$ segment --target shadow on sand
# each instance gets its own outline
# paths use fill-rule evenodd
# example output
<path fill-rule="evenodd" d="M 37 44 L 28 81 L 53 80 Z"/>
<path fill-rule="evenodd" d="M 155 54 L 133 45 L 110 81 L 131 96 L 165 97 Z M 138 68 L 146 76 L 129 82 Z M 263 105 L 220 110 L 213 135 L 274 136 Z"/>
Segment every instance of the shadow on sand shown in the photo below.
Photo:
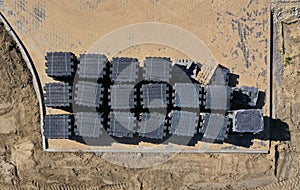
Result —
<path fill-rule="evenodd" d="M 278 119 L 271 119 L 268 117 L 264 117 L 265 127 L 264 131 L 258 134 L 244 133 L 237 133 L 229 132 L 228 137 L 223 141 L 226 143 L 232 144 L 234 146 L 239 146 L 243 147 L 248 148 L 253 144 L 253 140 L 258 139 L 256 140 L 261 140 L 261 146 L 270 146 L 264 141 L 268 140 L 275 141 L 289 141 L 291 137 L 290 136 L 289 128 L 288 124 Z M 197 134 L 191 138 L 175 136 L 176 135 L 169 135 L 163 140 L 158 140 L 148 139 L 136 136 L 132 138 L 114 138 L 109 135 L 104 131 L 101 136 L 101 138 L 88 138 L 72 137 L 69 139 L 75 140 L 81 143 L 94 146 L 111 146 L 112 143 L 117 142 L 121 143 L 126 144 L 136 145 L 143 141 L 144 142 L 150 142 L 156 144 L 167 144 L 170 142 L 175 144 L 182 145 L 193 146 L 199 142 L 197 141 L 207 141 L 203 139 L 203 134 Z M 223 142 L 214 141 L 208 141 L 208 142 L 222 144 Z"/>

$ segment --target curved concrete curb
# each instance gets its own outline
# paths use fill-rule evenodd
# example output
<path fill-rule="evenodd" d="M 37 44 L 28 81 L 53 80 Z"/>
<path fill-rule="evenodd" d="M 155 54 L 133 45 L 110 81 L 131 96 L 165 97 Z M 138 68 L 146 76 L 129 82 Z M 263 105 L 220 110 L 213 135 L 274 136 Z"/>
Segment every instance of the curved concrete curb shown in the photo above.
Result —
<path fill-rule="evenodd" d="M 36 93 L 39 102 L 40 112 L 40 119 L 41 129 L 42 141 L 43 149 L 45 152 L 46 148 L 46 142 L 45 138 L 43 134 L 43 130 L 44 110 L 43 98 L 41 84 L 39 80 L 38 76 L 33 63 L 27 51 L 19 38 L 8 22 L 5 18 L 1 12 L 0 13 L 0 23 L 1 21 L 4 25 L 4 26 L 11 36 L 16 43 L 19 49 L 26 64 L 32 75 L 33 79 L 33 83 L 34 89 Z"/>

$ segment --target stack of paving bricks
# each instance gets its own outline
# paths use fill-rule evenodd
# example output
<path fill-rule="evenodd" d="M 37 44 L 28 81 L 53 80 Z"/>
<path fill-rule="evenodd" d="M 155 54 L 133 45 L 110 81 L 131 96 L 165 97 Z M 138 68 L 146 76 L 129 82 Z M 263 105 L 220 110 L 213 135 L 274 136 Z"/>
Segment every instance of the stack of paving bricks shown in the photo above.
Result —
<path fill-rule="evenodd" d="M 162 83 L 149 83 L 151 84 L 146 84 L 142 85 L 142 93 L 141 95 L 143 108 L 166 108 L 168 104 L 168 98 L 169 100 L 168 91 L 168 87 L 166 84 Z"/>
<path fill-rule="evenodd" d="M 116 112 L 111 112 L 109 116 L 109 124 L 110 128 L 108 130 L 109 134 L 115 137 L 120 137 L 118 138 L 127 137 L 133 137 L 133 136 L 135 132 L 136 121 L 132 113 L 128 112 L 124 112 L 114 111 Z"/>
<path fill-rule="evenodd" d="M 58 83 L 46 83 L 44 90 L 45 90 L 45 105 L 49 107 L 69 107 L 71 104 L 72 99 L 71 98 L 71 88 L 68 83 L 60 82 Z"/>
<path fill-rule="evenodd" d="M 46 115 L 44 121 L 44 135 L 46 138 L 59 139 L 68 139 L 71 134 L 69 130 L 71 129 L 71 122 L 70 115 L 66 114 L 58 114 L 56 115 Z"/>
<path fill-rule="evenodd" d="M 203 65 L 192 60 L 182 59 L 174 59 L 172 63 L 172 82 L 190 82 L 193 80 L 197 81 L 197 74 L 202 66 Z"/>
<path fill-rule="evenodd" d="M 115 57 L 117 58 L 113 58 L 110 65 L 111 65 L 111 73 L 110 77 L 113 82 L 118 83 L 131 83 L 135 84 L 138 78 L 138 74 L 139 64 L 138 60 L 135 58 L 120 57 L 122 58 Z"/>
<path fill-rule="evenodd" d="M 80 63 L 78 67 L 78 74 L 80 79 L 95 79 L 104 78 L 104 77 L 106 73 L 106 66 L 108 62 L 108 60 L 106 56 L 101 54 L 81 54 L 79 59 Z"/>
<path fill-rule="evenodd" d="M 197 132 L 198 121 L 199 117 L 197 113 L 191 112 L 174 110 L 173 112 L 172 110 L 172 115 L 171 126 L 169 132 L 171 134 L 179 136 L 184 136 L 193 137 Z"/>
<path fill-rule="evenodd" d="M 120 109 L 125 109 L 130 110 L 128 109 L 134 108 L 135 104 L 136 97 L 135 94 L 136 94 L 135 89 L 133 84 L 113 84 L 111 87 L 110 91 L 111 93 L 110 97 L 111 101 L 111 107 L 113 110 Z"/>
<path fill-rule="evenodd" d="M 46 55 L 45 60 L 46 58 L 46 72 L 48 75 L 49 76 L 54 78 L 71 77 L 74 75 L 76 63 L 75 62 L 76 58 L 74 54 L 70 52 L 48 52 Z"/>
<path fill-rule="evenodd" d="M 253 107 L 256 106 L 259 94 L 259 89 L 255 87 L 242 86 L 240 87 L 234 87 L 232 88 L 233 92 L 233 97 L 232 101 L 235 105 L 236 104 L 243 106 L 249 106 Z"/>
<path fill-rule="evenodd" d="M 97 83 L 91 82 L 79 81 L 76 83 L 75 92 L 75 99 L 74 97 L 75 104 L 82 106 L 86 106 L 88 107 L 95 108 L 100 107 L 100 106 L 102 102 L 102 96 L 103 92 L 102 85 Z"/>
<path fill-rule="evenodd" d="M 138 135 L 141 137 L 145 137 L 145 138 L 161 140 L 166 136 L 166 129 L 167 131 L 165 116 L 166 115 L 162 114 L 153 112 L 151 113 L 143 113 L 141 117 L 141 121 L 138 124 Z"/>
<path fill-rule="evenodd" d="M 143 74 L 144 80 L 158 82 L 169 82 L 169 81 L 171 77 L 171 68 L 172 70 L 170 58 L 152 57 L 146 57 L 145 61 L 144 62 L 144 72 Z"/>
<path fill-rule="evenodd" d="M 256 134 L 264 130 L 264 121 L 262 111 L 261 109 L 242 109 L 240 110 L 234 110 L 231 117 L 232 119 L 232 130 L 233 132 L 244 133 L 252 133 Z"/>
<path fill-rule="evenodd" d="M 197 108 L 199 109 L 202 104 L 202 100 L 203 88 L 199 85 L 201 84 L 187 83 L 175 83 L 174 88 L 174 93 L 173 97 L 175 107 L 186 108 Z"/>
<path fill-rule="evenodd" d="M 204 134 L 203 137 L 205 139 L 210 140 L 223 141 L 227 138 L 229 129 L 229 123 L 228 119 L 224 114 L 216 113 L 201 113 L 201 121 L 200 125 L 203 127 L 200 130 L 200 132 Z"/>
<path fill-rule="evenodd" d="M 204 88 L 204 97 L 203 95 L 204 101 L 203 101 L 205 109 L 211 110 L 215 110 L 226 111 L 230 109 L 231 91 L 230 87 L 221 85 L 206 85 Z"/>
<path fill-rule="evenodd" d="M 218 65 L 215 70 L 212 76 L 212 77 L 209 82 L 210 85 L 217 85 L 228 86 L 229 76 L 230 71 L 229 69 L 224 67 L 220 65 Z"/>
<path fill-rule="evenodd" d="M 191 137 L 202 132 L 204 140 L 217 141 L 223 141 L 228 137 L 229 128 L 238 133 L 250 132 L 255 134 L 264 131 L 262 109 L 254 109 L 258 101 L 260 91 L 254 87 L 236 87 L 238 76 L 232 73 L 225 67 L 218 65 L 214 67 L 206 66 L 191 60 L 174 60 L 172 66 L 170 58 L 148 57 L 144 60 L 143 74 L 141 84 L 137 84 L 139 77 L 139 62 L 136 58 L 114 57 L 110 63 L 106 56 L 102 54 L 81 54 L 79 59 L 78 74 L 79 81 L 74 84 L 75 90 L 74 101 L 76 105 L 92 108 L 100 108 L 103 104 L 102 100 L 108 100 L 109 113 L 98 109 L 94 112 L 75 112 L 75 125 L 72 126 L 71 115 L 46 115 L 44 129 L 45 138 L 69 138 L 71 133 L 81 137 L 90 138 L 100 138 L 105 129 L 109 135 L 119 138 L 132 138 L 136 135 L 142 138 L 158 140 L 162 140 L 168 135 L 174 135 L 184 137 Z M 73 77 L 75 68 L 76 58 L 71 52 L 51 52 L 46 55 L 47 74 L 56 79 L 62 77 Z M 45 84 L 45 106 L 61 108 L 71 106 L 71 87 L 68 83 L 58 82 Z M 232 104 L 242 104 L 244 109 L 236 110 Z M 177 80 L 176 77 L 184 76 L 186 80 Z M 248 117 L 252 118 L 251 123 L 246 122 Z M 177 67 L 176 73 L 171 71 Z"/>
<path fill-rule="evenodd" d="M 76 136 L 87 137 L 95 138 L 99 138 L 102 133 L 102 129 L 103 127 L 102 122 L 102 118 L 101 114 L 94 112 L 79 112 L 75 114 L 75 125 L 74 132 Z"/>

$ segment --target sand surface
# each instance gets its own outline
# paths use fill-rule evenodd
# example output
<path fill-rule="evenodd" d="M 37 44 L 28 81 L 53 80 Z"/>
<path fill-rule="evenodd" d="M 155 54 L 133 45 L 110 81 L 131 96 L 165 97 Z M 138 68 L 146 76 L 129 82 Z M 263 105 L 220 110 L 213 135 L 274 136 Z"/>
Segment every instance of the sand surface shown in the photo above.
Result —
<path fill-rule="evenodd" d="M 292 30 L 285 40 L 287 54 L 282 54 L 282 60 L 276 64 L 284 65 L 283 61 L 285 56 L 292 56 L 292 61 L 283 68 L 281 78 L 282 84 L 278 90 L 278 96 L 276 112 L 277 121 L 272 128 L 271 154 L 179 154 L 165 162 L 153 167 L 136 169 L 124 167 L 127 165 L 116 165 L 105 161 L 109 156 L 112 160 L 117 156 L 126 159 L 130 158 L 133 162 L 141 161 L 144 156 L 150 159 L 160 159 L 162 155 L 152 154 L 99 154 L 78 152 L 74 153 L 47 153 L 42 151 L 38 103 L 32 86 L 30 73 L 11 39 L 1 25 L 0 30 L 0 136 L 0 189 L 42 189 L 46 188 L 51 189 L 145 189 L 265 189 L 296 189 L 300 187 L 300 153 L 299 108 L 299 73 L 299 53 L 287 47 L 295 47 L 288 44 L 295 44 L 299 36 L 295 30 L 295 25 L 291 24 L 288 30 Z M 84 9 L 96 7 L 96 1 L 90 4 L 80 4 Z M 277 14 L 284 5 L 273 8 Z M 228 9 L 234 7 L 239 5 L 226 5 Z M 284 138 L 284 134 L 287 130 L 291 133 Z M 280 39 L 276 49 L 282 46 Z M 106 7 L 114 10 L 114 6 Z M 15 1 L 17 6 L 20 1 Z M 126 2 L 121 5 L 126 7 Z M 153 13 L 148 10 L 148 14 Z M 189 22 L 185 20 L 181 22 Z"/>
<path fill-rule="evenodd" d="M 77 54 L 89 52 L 105 53 L 109 58 L 113 56 L 130 56 L 139 58 L 141 63 L 146 56 L 158 56 L 176 58 L 191 58 L 204 64 L 213 65 L 218 63 L 227 67 L 240 76 L 239 80 L 241 85 L 256 86 L 267 93 L 267 100 L 264 109 L 265 116 L 269 115 L 268 86 L 269 75 L 268 70 L 269 44 L 268 40 L 269 32 L 268 22 L 269 18 L 269 1 L 250 1 L 246 0 L 232 3 L 210 0 L 171 1 L 167 0 L 138 0 L 132 1 L 126 0 L 108 1 L 110 0 L 72 1 L 68 0 L 54 1 L 30 0 L 22 1 L 17 0 L 13 1 L 4 1 L 1 7 L 4 14 L 28 50 L 38 72 L 42 85 L 53 80 L 46 75 L 44 57 L 47 51 L 71 51 Z M 61 144 L 73 149 L 79 147 L 77 142 L 62 143 L 53 141 L 49 146 L 53 148 L 61 148 Z M 266 151 L 269 149 L 261 144 L 269 144 L 260 141 L 253 141 L 253 148 Z M 47 108 L 47 114 L 64 113 L 60 110 Z M 231 145 L 224 145 L 225 149 Z"/>

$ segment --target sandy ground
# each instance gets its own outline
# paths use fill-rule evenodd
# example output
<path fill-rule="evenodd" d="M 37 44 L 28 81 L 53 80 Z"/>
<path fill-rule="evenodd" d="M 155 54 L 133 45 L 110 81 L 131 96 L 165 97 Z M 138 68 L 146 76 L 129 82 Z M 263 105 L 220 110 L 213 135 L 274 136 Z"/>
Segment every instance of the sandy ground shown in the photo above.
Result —
<path fill-rule="evenodd" d="M 42 84 L 53 80 L 46 75 L 45 71 L 44 56 L 47 51 L 71 51 L 77 54 L 92 51 L 94 46 L 99 53 L 104 53 L 111 57 L 114 49 L 120 48 L 117 55 L 139 57 L 142 61 L 145 56 L 161 56 L 175 58 L 182 58 L 189 57 L 203 63 L 210 63 L 206 58 L 206 48 L 210 51 L 216 62 L 224 65 L 240 76 L 240 85 L 256 86 L 267 93 L 269 75 L 268 71 L 269 29 L 268 25 L 269 15 L 269 1 L 247 0 L 235 2 L 229 2 L 209 0 L 189 0 L 185 1 L 157 0 L 118 0 L 114 1 L 106 0 L 71 1 L 67 0 L 56 1 L 34 0 L 13 0 L 3 2 L 0 8 L 28 50 L 37 70 Z M 123 27 L 144 22 L 155 22 L 168 24 L 179 28 L 180 38 L 175 31 L 162 30 L 157 36 L 164 36 L 159 40 L 164 43 L 160 45 L 142 44 L 136 44 L 144 37 L 153 36 L 154 31 L 147 27 L 123 33 L 117 40 L 113 38 L 102 44 L 100 39 L 109 35 Z M 186 36 L 184 31 L 188 31 L 202 43 L 207 48 L 199 47 L 199 53 L 192 52 L 198 42 Z M 75 142 L 64 143 L 58 142 L 51 145 L 64 144 L 72 148 L 79 147 Z M 267 147 L 260 147 L 261 142 L 254 142 L 254 148 L 267 150 Z M 61 110 L 47 109 L 47 113 L 61 113 Z M 268 100 L 264 108 L 265 115 L 268 115 Z M 131 45 L 130 47 L 123 49 L 124 44 Z"/>
<path fill-rule="evenodd" d="M 267 82 L 266 72 L 268 60 L 268 43 L 269 29 L 268 25 L 269 15 L 269 1 L 252 1 L 245 0 L 237 2 L 231 2 L 203 0 L 174 1 L 150 0 L 134 1 L 124 0 L 110 1 L 106 0 L 74 1 L 65 0 L 57 1 L 31 0 L 22 1 L 18 0 L 12 1 L 4 1 L 0 7 L 3 13 L 12 25 L 30 53 L 39 73 L 42 84 L 50 79 L 45 74 L 44 56 L 47 51 L 71 51 L 77 54 L 87 52 L 100 39 L 104 36 L 127 25 L 145 22 L 156 22 L 170 24 L 190 32 L 206 45 L 216 59 L 217 63 L 223 64 L 241 75 L 240 84 L 255 85 L 265 90 Z M 141 54 L 146 55 L 168 56 L 173 57 L 183 55 L 176 52 L 173 56 L 174 51 L 168 47 L 162 51 L 151 51 Z M 135 33 L 128 33 L 127 38 L 112 41 L 111 46 L 122 44 L 125 41 L 131 40 L 133 45 L 141 34 Z M 139 45 L 131 48 L 138 51 Z M 152 33 L 146 30 L 139 33 Z M 179 43 L 177 50 L 181 48 Z M 174 35 L 170 32 L 169 36 Z"/>
<path fill-rule="evenodd" d="M 294 189 L 299 189 L 300 185 L 300 152 L 299 111 L 300 107 L 299 102 L 299 73 L 298 75 L 300 57 L 298 52 L 288 48 L 297 43 L 299 36 L 296 32 L 298 28 L 291 23 L 287 29 L 291 31 L 284 41 L 287 54 L 282 55 L 282 61 L 277 63 L 284 65 L 284 56 L 292 56 L 292 61 L 282 68 L 282 84 L 278 90 L 280 95 L 277 102 L 276 118 L 283 120 L 275 122 L 271 136 L 273 140 L 271 144 L 271 154 L 254 154 L 180 154 L 159 165 L 150 168 L 132 169 L 110 163 L 104 160 L 111 154 L 78 153 L 46 153 L 42 151 L 38 105 L 32 85 L 30 75 L 21 57 L 7 33 L 0 26 L 0 129 L 0 189 L 69 189 L 182 189 Z M 117 155 L 138 160 L 143 157 L 155 158 L 156 155 L 141 155 L 130 154 L 126 155 Z M 282 133 L 287 127 L 290 132 L 290 139 L 283 139 Z M 275 7 L 276 15 L 279 9 Z M 281 43 L 277 46 L 281 48 Z"/>

